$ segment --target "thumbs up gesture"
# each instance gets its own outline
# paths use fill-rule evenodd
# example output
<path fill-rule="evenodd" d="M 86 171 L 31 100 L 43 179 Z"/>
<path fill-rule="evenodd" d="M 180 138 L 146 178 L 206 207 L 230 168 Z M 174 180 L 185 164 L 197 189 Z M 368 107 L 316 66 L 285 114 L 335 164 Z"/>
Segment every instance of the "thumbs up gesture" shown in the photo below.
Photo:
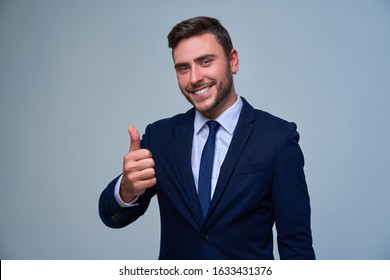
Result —
<path fill-rule="evenodd" d="M 141 149 L 140 144 L 140 135 L 136 127 L 132 126 L 128 126 L 128 131 L 130 138 L 130 148 L 128 153 L 123 157 L 123 175 L 120 190 L 120 196 L 124 202 L 129 202 L 135 199 L 139 195 L 143 194 L 147 188 L 154 186 L 157 182 L 155 175 L 154 164 L 155 164 L 150 151 L 146 149 Z"/>

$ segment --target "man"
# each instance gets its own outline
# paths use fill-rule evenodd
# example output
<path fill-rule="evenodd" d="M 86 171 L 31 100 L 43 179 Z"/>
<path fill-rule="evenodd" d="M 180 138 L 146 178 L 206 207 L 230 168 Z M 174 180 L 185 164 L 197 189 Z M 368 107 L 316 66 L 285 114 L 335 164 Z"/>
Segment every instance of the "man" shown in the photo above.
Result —
<path fill-rule="evenodd" d="M 274 259 L 272 227 L 276 224 L 280 259 L 314 259 L 310 223 L 310 202 L 303 169 L 304 159 L 298 143 L 299 137 L 294 123 L 289 123 L 260 110 L 256 110 L 243 98 L 237 96 L 232 76 L 237 73 L 239 66 L 238 52 L 233 47 L 229 34 L 217 19 L 206 17 L 196 17 L 177 24 L 168 35 L 179 86 L 182 93 L 194 108 L 185 113 L 149 124 L 141 140 L 137 129 L 131 125 L 128 129 L 131 143 L 129 152 L 124 156 L 122 175 L 112 181 L 102 193 L 99 204 L 100 217 L 107 226 L 117 228 L 127 226 L 145 213 L 152 197 L 157 193 L 161 219 L 161 239 L 159 259 Z"/>

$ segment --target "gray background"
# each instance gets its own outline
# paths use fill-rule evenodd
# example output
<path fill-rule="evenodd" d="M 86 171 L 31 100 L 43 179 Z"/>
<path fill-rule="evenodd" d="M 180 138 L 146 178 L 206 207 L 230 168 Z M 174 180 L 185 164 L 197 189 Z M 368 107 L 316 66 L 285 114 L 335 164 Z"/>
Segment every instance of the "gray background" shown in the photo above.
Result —
<path fill-rule="evenodd" d="M 44 1 L 0 0 L 0 227 L 0 259 L 157 259 L 159 243 L 159 214 L 155 199 L 144 217 L 125 229 L 115 230 L 107 228 L 99 220 L 97 204 L 99 195 L 108 182 L 121 172 L 122 157 L 130 145 L 126 125 L 135 124 L 142 133 L 148 123 L 186 110 L 190 107 L 178 89 L 166 35 L 177 22 L 192 16 L 207 15 L 217 17 L 229 30 L 240 57 L 240 71 L 235 78 L 237 91 L 256 107 L 297 123 L 306 160 L 306 171 L 312 205 L 312 226 L 315 250 L 319 259 L 390 259 L 389 181 L 390 177 L 389 127 L 390 113 L 390 1 L 371 0 L 321 1 L 311 0 L 287 1 L 178 1 Z"/>

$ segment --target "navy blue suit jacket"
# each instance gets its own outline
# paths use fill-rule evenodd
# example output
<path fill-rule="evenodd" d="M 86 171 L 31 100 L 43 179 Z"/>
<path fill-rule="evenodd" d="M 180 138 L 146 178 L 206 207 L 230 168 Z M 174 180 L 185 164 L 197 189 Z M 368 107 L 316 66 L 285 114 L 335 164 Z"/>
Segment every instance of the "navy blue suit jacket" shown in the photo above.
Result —
<path fill-rule="evenodd" d="M 304 161 L 302 152 L 298 144 L 299 136 L 294 123 L 290 123 L 262 111 L 256 110 L 243 98 L 243 106 L 233 138 L 225 159 L 221 167 L 220 174 L 207 217 L 203 217 L 194 182 L 191 166 L 191 154 L 193 135 L 194 109 L 171 118 L 158 121 L 148 126 L 142 138 L 141 146 L 150 150 L 155 161 L 157 184 L 139 197 L 138 206 L 129 208 L 121 208 L 114 199 L 114 188 L 118 178 L 114 179 L 102 193 L 99 203 L 99 210 L 102 221 L 109 227 L 118 228 L 126 226 L 134 221 L 146 211 L 152 197 L 157 193 L 161 219 L 161 238 L 159 259 L 273 259 L 273 241 L 272 226 L 276 223 L 279 254 L 281 259 L 314 259 L 310 222 L 310 202 L 303 169 Z"/>

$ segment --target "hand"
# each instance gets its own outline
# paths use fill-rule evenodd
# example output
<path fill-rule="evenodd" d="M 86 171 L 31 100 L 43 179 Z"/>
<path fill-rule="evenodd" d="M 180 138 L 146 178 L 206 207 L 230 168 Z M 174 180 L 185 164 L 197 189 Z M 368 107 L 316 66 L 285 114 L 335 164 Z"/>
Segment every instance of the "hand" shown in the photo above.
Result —
<path fill-rule="evenodd" d="M 150 150 L 140 148 L 140 135 L 136 127 L 132 126 L 128 126 L 128 131 L 130 138 L 130 148 L 128 153 L 123 157 L 123 175 L 120 190 L 120 196 L 124 202 L 130 202 L 136 198 L 136 196 L 143 194 L 147 188 L 154 186 L 158 182 L 155 176 L 154 163 Z"/>

